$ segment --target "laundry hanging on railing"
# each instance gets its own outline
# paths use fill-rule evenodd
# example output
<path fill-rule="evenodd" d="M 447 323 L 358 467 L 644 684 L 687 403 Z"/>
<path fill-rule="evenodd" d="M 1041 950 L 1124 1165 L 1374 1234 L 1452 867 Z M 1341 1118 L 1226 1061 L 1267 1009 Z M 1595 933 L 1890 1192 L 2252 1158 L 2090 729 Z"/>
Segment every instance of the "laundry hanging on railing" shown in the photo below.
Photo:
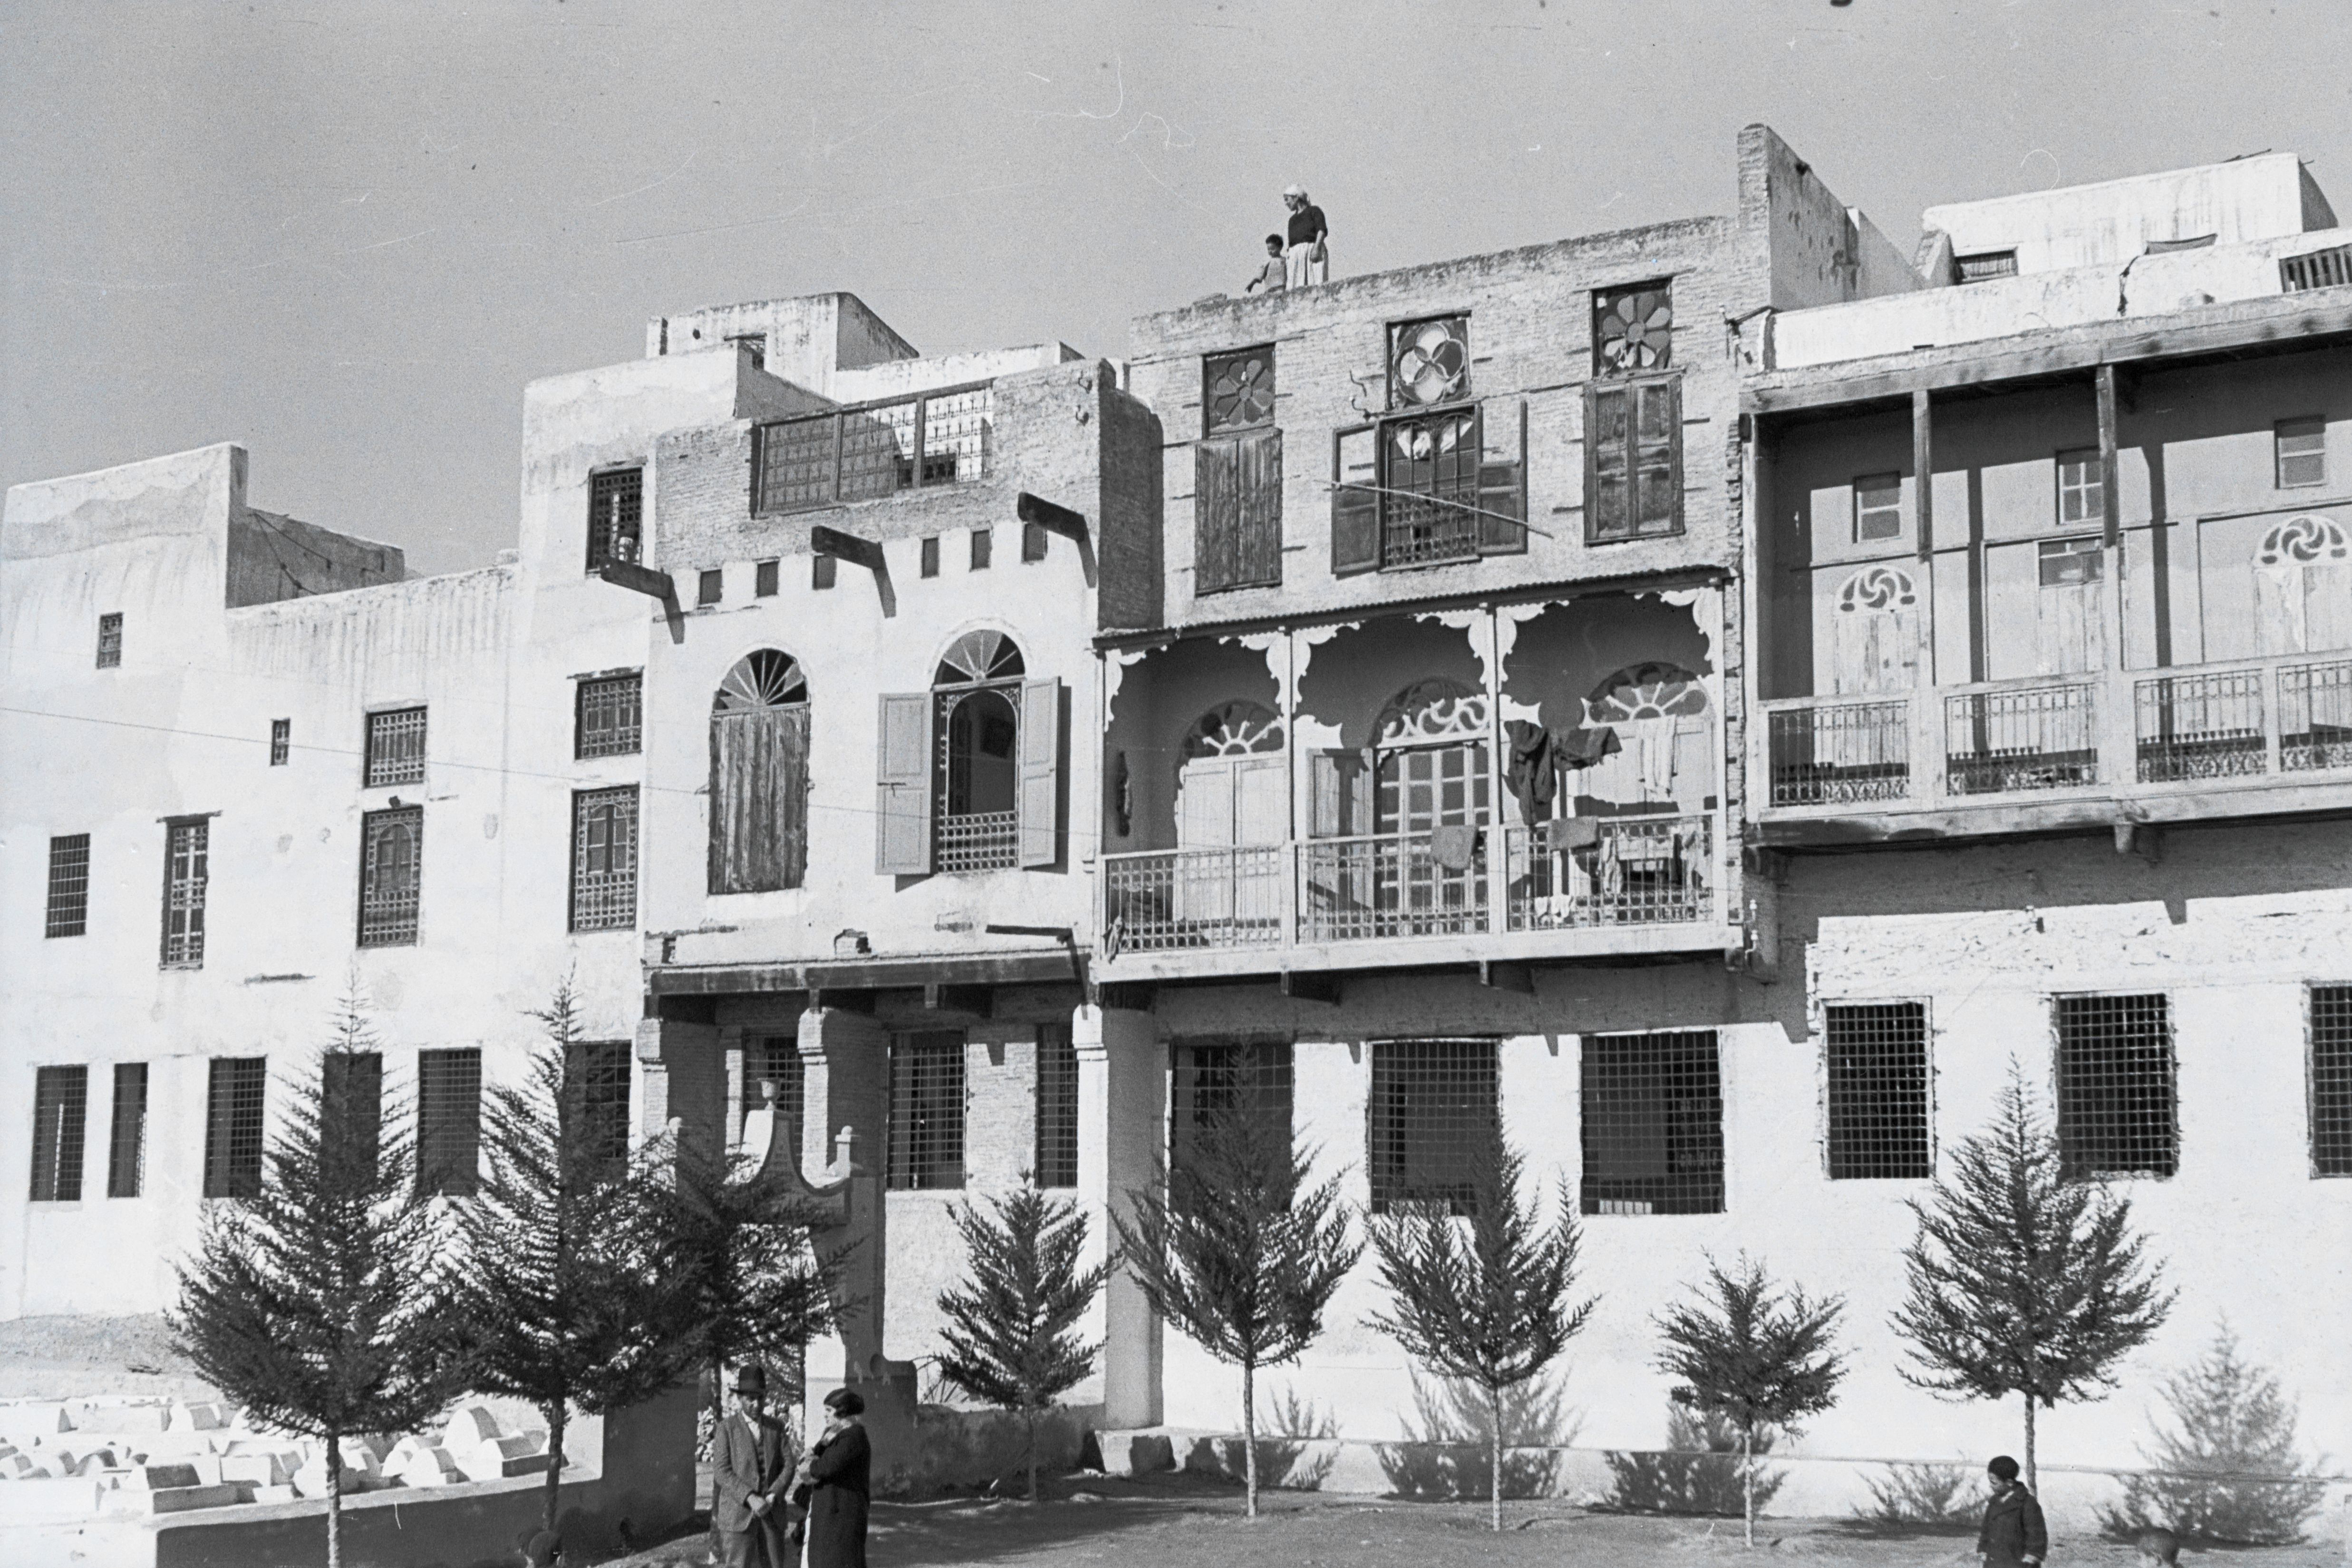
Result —
<path fill-rule="evenodd" d="M 1581 771 L 1622 749 L 1612 727 L 1549 729 L 1526 720 L 1513 720 L 1505 726 L 1510 752 L 1506 773 L 1506 785 L 1519 804 L 1522 820 L 1531 824 L 1548 819 L 1559 790 L 1559 775 L 1564 772 Z"/>

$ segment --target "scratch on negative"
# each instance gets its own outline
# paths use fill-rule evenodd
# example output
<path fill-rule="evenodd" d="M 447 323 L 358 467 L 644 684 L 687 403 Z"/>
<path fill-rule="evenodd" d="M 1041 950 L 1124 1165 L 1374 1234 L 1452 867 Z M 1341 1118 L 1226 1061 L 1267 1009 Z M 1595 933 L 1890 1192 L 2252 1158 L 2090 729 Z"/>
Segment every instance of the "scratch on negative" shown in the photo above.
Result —
<path fill-rule="evenodd" d="M 684 174 L 698 155 L 698 146 L 689 152 L 686 158 L 676 169 L 654 181 L 627 191 L 585 204 L 583 210 L 597 207 L 652 190 Z"/>

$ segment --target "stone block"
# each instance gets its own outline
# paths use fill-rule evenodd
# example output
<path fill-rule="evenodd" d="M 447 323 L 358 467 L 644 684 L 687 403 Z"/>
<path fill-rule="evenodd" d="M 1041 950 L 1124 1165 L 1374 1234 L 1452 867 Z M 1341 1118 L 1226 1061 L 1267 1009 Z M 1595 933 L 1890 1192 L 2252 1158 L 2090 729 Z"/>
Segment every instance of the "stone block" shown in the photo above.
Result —
<path fill-rule="evenodd" d="M 23 1481 L 0 1487 L 0 1536 L 12 1527 L 84 1521 L 100 1509 L 102 1489 L 93 1480 L 59 1479 Z"/>
<path fill-rule="evenodd" d="M 437 1447 L 424 1447 L 413 1450 L 404 1457 L 398 1467 L 387 1472 L 409 1489 L 455 1484 L 468 1479 L 446 1449 Z"/>
<path fill-rule="evenodd" d="M 185 1428 L 201 1431 L 225 1429 L 229 1426 L 230 1407 L 221 1402 L 196 1402 L 179 1405 L 171 1423 L 173 1429 Z"/>
<path fill-rule="evenodd" d="M 299 1495 L 295 1487 L 289 1484 L 270 1486 L 262 1486 L 252 1488 L 252 1501 L 258 1503 L 291 1502 L 298 1500 Z"/>
<path fill-rule="evenodd" d="M 235 1505 L 243 1500 L 242 1488 L 223 1484 L 142 1489 L 126 1487 L 104 1494 L 103 1511 L 134 1515 L 160 1515 Z"/>
<path fill-rule="evenodd" d="M 194 1464 L 165 1464 L 137 1465 L 128 1472 L 123 1489 L 154 1490 L 188 1489 L 205 1484 Z"/>
<path fill-rule="evenodd" d="M 78 1428 L 116 1434 L 138 1434 L 159 1433 L 170 1429 L 172 1412 L 170 1405 L 160 1403 L 121 1404 L 102 1404 L 92 1402 L 80 1412 L 75 1424 Z"/>
<path fill-rule="evenodd" d="M 1173 1444 L 1166 1434 L 1141 1433 L 1131 1436 L 1129 1445 L 1129 1474 L 1139 1475 L 1173 1470 L 1176 1467 Z"/>
<path fill-rule="evenodd" d="M 449 1450 L 467 1480 L 482 1480 L 543 1472 L 549 1468 L 550 1456 L 543 1452 L 533 1452 L 527 1439 L 517 1436 L 489 1439 L 466 1450 Z"/>
<path fill-rule="evenodd" d="M 225 1483 L 264 1487 L 288 1485 L 299 1467 L 299 1456 L 289 1450 L 256 1449 L 225 1455 L 219 1460 L 219 1479 Z"/>

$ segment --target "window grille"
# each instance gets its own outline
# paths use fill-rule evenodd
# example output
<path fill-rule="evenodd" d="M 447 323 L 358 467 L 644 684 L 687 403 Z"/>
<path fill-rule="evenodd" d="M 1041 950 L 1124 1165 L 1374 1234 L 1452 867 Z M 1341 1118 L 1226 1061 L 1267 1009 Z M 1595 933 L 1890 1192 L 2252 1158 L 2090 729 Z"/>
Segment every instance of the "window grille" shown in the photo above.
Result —
<path fill-rule="evenodd" d="M 777 1117 L 777 1136 L 799 1138 L 804 1111 L 804 1068 L 795 1036 L 770 1036 L 748 1040 L 744 1050 L 742 1103 L 745 1111 L 759 1110 L 765 1101 L 762 1085 L 774 1086 L 773 1108 Z M 797 1165 L 800 1146 L 797 1142 L 788 1152 Z"/>
<path fill-rule="evenodd" d="M 642 743 L 642 675 L 635 672 L 620 676 L 578 681 L 576 692 L 575 757 L 583 759 L 639 752 Z"/>
<path fill-rule="evenodd" d="M 272 720 L 269 747 L 269 766 L 283 766 L 289 763 L 290 756 L 290 719 Z"/>
<path fill-rule="evenodd" d="M 817 554 L 812 557 L 812 588 L 820 591 L 834 589 L 837 582 L 837 558 L 827 554 Z"/>
<path fill-rule="evenodd" d="M 2102 523 L 2104 492 L 2103 473 L 2098 448 L 2079 448 L 2058 452 L 2056 458 L 2058 494 L 2058 520 L 2061 526 Z"/>
<path fill-rule="evenodd" d="M 1932 1176 L 1926 1009 L 1920 1003 L 1832 1005 L 1825 1009 L 1828 1159 L 1830 1179 L 1926 1179 Z"/>
<path fill-rule="evenodd" d="M 142 1192 L 149 1067 L 144 1063 L 121 1063 L 113 1067 L 108 1194 L 109 1198 L 137 1198 Z"/>
<path fill-rule="evenodd" d="M 713 568 L 699 571 L 698 580 L 698 607 L 705 607 L 719 604 L 723 597 L 723 569 Z"/>
<path fill-rule="evenodd" d="M 168 823 L 163 932 L 162 963 L 166 967 L 202 967 L 205 933 L 205 909 L 208 882 L 208 819 Z"/>
<path fill-rule="evenodd" d="M 1470 355 L 1467 316 L 1451 316 L 1391 325 L 1389 340 L 1389 389 L 1391 408 L 1425 407 L 1460 401 L 1470 396 Z"/>
<path fill-rule="evenodd" d="M 33 1202 L 76 1202 L 80 1198 L 89 1068 L 81 1066 L 59 1066 L 37 1068 L 34 1141 L 30 1197 Z"/>
<path fill-rule="evenodd" d="M 937 578 L 940 570 L 940 542 L 939 535 L 924 536 L 919 542 L 919 575 L 924 578 Z"/>
<path fill-rule="evenodd" d="M 365 814 L 362 817 L 362 854 L 358 946 L 415 945 L 418 938 L 421 895 L 422 807 L 413 806 Z"/>
<path fill-rule="evenodd" d="M 1724 1212 L 1725 1199 L 1721 1095 L 1717 1034 L 1710 1030 L 1587 1037 L 1581 1054 L 1582 1179 L 1580 1207 L 1585 1215 L 1684 1215 Z"/>
<path fill-rule="evenodd" d="M 991 565 L 992 551 L 992 531 L 989 529 L 982 528 L 970 531 L 970 551 L 969 570 L 977 571 L 988 569 Z"/>
<path fill-rule="evenodd" d="M 1628 374 L 1668 369 L 1671 364 L 1671 342 L 1674 324 L 1670 279 L 1594 291 L 1592 338 L 1595 374 Z"/>
<path fill-rule="evenodd" d="M 755 597 L 776 596 L 780 591 L 780 560 L 768 560 L 755 563 Z"/>
<path fill-rule="evenodd" d="M 1205 357 L 1203 361 L 1203 435 L 1213 437 L 1267 427 L 1275 423 L 1276 350 L 1270 345 Z"/>
<path fill-rule="evenodd" d="M 593 475 L 591 479 L 586 570 L 592 574 L 608 563 L 636 563 L 641 554 L 642 468 L 631 468 Z"/>
<path fill-rule="evenodd" d="M 1018 791 L 1020 688 L 1017 682 L 955 688 L 937 693 L 938 781 L 940 807 L 936 826 L 935 866 L 940 874 L 956 875 L 1016 868 L 1020 863 Z"/>
<path fill-rule="evenodd" d="M 380 1051 L 328 1050 L 321 1060 L 321 1089 L 324 1107 L 322 1131 L 332 1129 L 328 1136 L 352 1144 L 364 1168 L 373 1176 L 381 1176 L 383 1059 Z"/>
<path fill-rule="evenodd" d="M 86 935 L 89 895 L 90 835 L 78 834 L 50 838 L 45 937 L 52 938 Z"/>
<path fill-rule="evenodd" d="M 887 1142 L 887 1187 L 895 1190 L 961 1188 L 964 1184 L 965 1044 L 962 1033 L 932 1031 L 897 1038 L 890 1047 L 890 1110 Z"/>
<path fill-rule="evenodd" d="M 574 1042 L 567 1053 L 566 1075 L 578 1088 L 580 1110 L 594 1160 L 611 1167 L 626 1163 L 629 1143 L 631 1086 L 631 1044 L 626 1041 Z"/>
<path fill-rule="evenodd" d="M 2177 1170 L 2178 1152 L 2173 1050 L 2165 994 L 2062 996 L 2056 999 L 2058 1133 L 2063 1173 L 2070 1179 L 2110 1175 L 2172 1176 Z"/>
<path fill-rule="evenodd" d="M 1496 1046 L 1492 1040 L 1420 1040 L 1374 1042 L 1367 1141 L 1371 1213 L 1387 1214 L 1407 1205 L 1444 1205 L 1452 1215 L 1475 1215 L 1479 1162 L 1494 1157 L 1499 1139 Z"/>
<path fill-rule="evenodd" d="M 110 613 L 100 616 L 96 668 L 118 668 L 121 665 L 123 617 L 121 613 Z"/>
<path fill-rule="evenodd" d="M 261 1184 L 267 1058 L 214 1058 L 209 1062 L 204 1197 L 249 1198 L 257 1194 Z"/>
<path fill-rule="evenodd" d="M 2338 246 L 2295 256 L 2279 258 L 2282 290 L 2286 291 L 2352 285 L 2352 246 Z"/>
<path fill-rule="evenodd" d="M 571 902 L 571 930 L 578 931 L 625 929 L 635 925 L 637 870 L 638 790 L 633 786 L 575 793 L 573 799 L 573 858 Z"/>
<path fill-rule="evenodd" d="M 423 780 L 425 763 L 426 710 L 419 707 L 368 714 L 365 751 L 364 784 L 370 788 L 392 786 Z"/>
<path fill-rule="evenodd" d="M 1966 283 L 1997 278 L 2016 276 L 2018 272 L 2016 253 L 2013 249 L 1972 254 L 1954 258 L 1959 282 Z"/>
<path fill-rule="evenodd" d="M 418 1192 L 423 1195 L 469 1196 L 476 1191 L 478 1174 L 480 1126 L 481 1053 L 478 1047 L 418 1052 L 417 1130 L 416 1144 Z"/>
<path fill-rule="evenodd" d="M 1389 422 L 1381 428 L 1381 564 L 1385 567 L 1414 566 L 1474 558 L 1479 553 L 1481 430 L 1477 411 L 1470 410 Z"/>
<path fill-rule="evenodd" d="M 1036 1044 L 1034 1184 L 1044 1188 L 1075 1188 L 1078 1182 L 1079 1106 L 1077 1058 L 1067 1024 L 1041 1025 Z"/>
<path fill-rule="evenodd" d="M 1854 538 L 1857 542 L 1896 539 L 1901 536 L 1901 476 L 1897 473 L 1857 477 L 1853 485 L 1854 518 Z"/>
<path fill-rule="evenodd" d="M 1202 1132 L 1219 1119 L 1234 1118 L 1250 1122 L 1270 1149 L 1286 1156 L 1292 1138 L 1294 1093 L 1293 1047 L 1286 1041 L 1179 1043 L 1173 1050 L 1169 1164 L 1179 1169 L 1190 1167 Z"/>
<path fill-rule="evenodd" d="M 908 489 L 968 482 L 987 477 L 990 470 L 994 406 L 992 385 L 981 383 L 768 424 L 758 429 L 758 512 L 775 513 L 887 497 Z"/>
<path fill-rule="evenodd" d="M 2278 488 L 2298 488 L 2323 485 L 2326 479 L 2326 420 L 2314 416 L 2279 421 L 2274 427 L 2275 478 Z"/>
<path fill-rule="evenodd" d="M 2310 993 L 2310 1131 L 2314 1174 L 2320 1177 L 2352 1176 L 2352 985 L 2315 986 Z"/>

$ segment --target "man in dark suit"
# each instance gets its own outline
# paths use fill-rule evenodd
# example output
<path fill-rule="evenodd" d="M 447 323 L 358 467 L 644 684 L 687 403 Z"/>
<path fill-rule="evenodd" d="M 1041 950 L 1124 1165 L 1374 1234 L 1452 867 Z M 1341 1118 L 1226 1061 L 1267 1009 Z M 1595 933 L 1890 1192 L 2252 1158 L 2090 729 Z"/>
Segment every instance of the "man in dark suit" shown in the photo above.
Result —
<path fill-rule="evenodd" d="M 2048 1540 L 2042 1512 L 2033 1494 L 2019 1481 L 2020 1467 L 2013 1458 L 2001 1454 L 1989 1462 L 1988 1474 L 1992 1489 L 1976 1549 L 1985 1568 L 2021 1568 L 2026 1564 L 2039 1564 L 2047 1558 Z"/>
<path fill-rule="evenodd" d="M 730 1401 L 730 1413 L 719 1422 L 713 1436 L 713 1528 L 727 1568 L 786 1568 L 787 1561 L 779 1527 L 782 1510 L 774 1494 L 783 1473 L 781 1426 L 764 1415 L 765 1368 L 753 1364 L 740 1368 Z"/>

